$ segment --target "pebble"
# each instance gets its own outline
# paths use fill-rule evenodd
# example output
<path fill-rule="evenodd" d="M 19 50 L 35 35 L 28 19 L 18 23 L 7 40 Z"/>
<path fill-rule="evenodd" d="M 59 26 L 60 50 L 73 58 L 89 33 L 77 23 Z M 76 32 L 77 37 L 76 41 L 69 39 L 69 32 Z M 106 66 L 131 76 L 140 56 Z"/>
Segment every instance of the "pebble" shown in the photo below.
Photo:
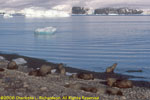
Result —
<path fill-rule="evenodd" d="M 23 84 L 24 89 L 25 88 L 29 87 L 29 86 L 25 81 Z"/>
<path fill-rule="evenodd" d="M 47 87 L 41 87 L 40 90 L 43 91 L 47 91 L 48 90 Z"/>

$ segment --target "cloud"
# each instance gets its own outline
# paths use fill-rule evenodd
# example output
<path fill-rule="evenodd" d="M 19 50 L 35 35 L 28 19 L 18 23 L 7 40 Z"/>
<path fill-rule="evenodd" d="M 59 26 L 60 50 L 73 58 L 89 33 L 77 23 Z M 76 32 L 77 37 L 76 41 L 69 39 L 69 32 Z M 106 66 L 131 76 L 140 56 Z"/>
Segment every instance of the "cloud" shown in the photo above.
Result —
<path fill-rule="evenodd" d="M 150 0 L 106 0 L 108 1 L 104 0 L 0 0 L 0 9 L 9 8 L 17 9 L 21 9 L 29 7 L 42 7 L 46 9 L 51 9 L 49 8 L 53 7 L 57 5 L 60 5 L 65 4 L 65 5 L 82 6 L 86 6 L 95 8 L 104 7 L 126 7 L 143 8 L 149 8 L 150 6 Z"/>

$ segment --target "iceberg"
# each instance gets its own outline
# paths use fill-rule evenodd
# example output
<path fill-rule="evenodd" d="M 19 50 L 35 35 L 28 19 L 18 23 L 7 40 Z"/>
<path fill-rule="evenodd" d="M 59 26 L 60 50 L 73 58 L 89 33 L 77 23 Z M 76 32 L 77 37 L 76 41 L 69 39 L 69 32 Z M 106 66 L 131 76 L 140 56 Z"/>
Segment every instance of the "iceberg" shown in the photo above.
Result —
<path fill-rule="evenodd" d="M 34 33 L 37 35 L 51 35 L 55 33 L 57 29 L 54 27 L 46 27 L 44 28 L 40 28 L 36 29 Z"/>
<path fill-rule="evenodd" d="M 10 14 L 5 14 L 4 13 L 3 18 L 11 18 L 14 17 Z"/>

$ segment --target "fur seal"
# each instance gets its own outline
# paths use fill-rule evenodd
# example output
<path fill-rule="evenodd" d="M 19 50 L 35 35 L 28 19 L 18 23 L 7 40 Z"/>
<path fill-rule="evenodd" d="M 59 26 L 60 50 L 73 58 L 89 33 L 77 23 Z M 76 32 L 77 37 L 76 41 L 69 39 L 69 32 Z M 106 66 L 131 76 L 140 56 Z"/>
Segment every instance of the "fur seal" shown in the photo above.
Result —
<path fill-rule="evenodd" d="M 132 81 L 128 80 L 124 80 L 112 78 L 108 78 L 107 81 L 107 85 L 112 87 L 125 88 L 132 88 L 133 86 L 133 85 Z"/>
<path fill-rule="evenodd" d="M 122 96 L 123 94 L 120 90 L 113 88 L 107 88 L 106 90 L 106 94 L 117 95 L 118 95 Z"/>
<path fill-rule="evenodd" d="M 114 63 L 114 64 L 106 69 L 106 73 L 114 73 L 114 71 L 117 65 L 117 63 Z"/>
<path fill-rule="evenodd" d="M 5 70 L 2 68 L 0 68 L 0 72 L 3 72 Z"/>
<path fill-rule="evenodd" d="M 76 83 L 72 84 L 66 84 L 65 86 L 66 88 L 70 88 L 78 90 L 82 90 L 86 92 L 97 93 L 98 89 L 97 91 L 97 88 L 92 86 L 80 83 Z"/>
<path fill-rule="evenodd" d="M 132 81 L 128 80 L 117 80 L 115 84 L 116 87 L 121 88 L 132 88 L 133 86 L 133 85 Z"/>
<path fill-rule="evenodd" d="M 7 68 L 8 69 L 12 69 L 10 70 L 17 69 L 18 69 L 18 66 L 15 61 L 12 61 L 8 63 Z"/>
<path fill-rule="evenodd" d="M 62 75 L 66 75 L 66 71 L 63 64 L 61 64 L 63 63 L 59 64 L 57 69 L 56 72 L 57 73 L 61 74 Z"/>
<path fill-rule="evenodd" d="M 97 93 L 98 89 L 97 91 L 97 88 L 93 87 L 82 87 L 79 89 L 87 92 L 96 93 Z"/>
<path fill-rule="evenodd" d="M 99 87 L 97 88 L 93 86 L 85 84 L 86 83 L 69 83 L 71 84 L 66 84 L 64 87 L 78 90 L 82 90 L 86 92 L 89 92 L 99 94 L 106 94 L 104 93 L 108 94 L 113 95 L 118 95 L 122 96 L 123 94 L 119 89 L 113 88 Z"/>
<path fill-rule="evenodd" d="M 72 83 L 74 84 L 70 83 L 72 84 L 67 84 L 63 87 L 74 89 L 76 89 L 77 90 L 81 88 L 81 84 L 77 83 Z"/>
<path fill-rule="evenodd" d="M 41 76 L 44 76 L 50 73 L 51 73 L 51 71 L 52 67 L 47 65 L 42 65 L 39 70 Z"/>
<path fill-rule="evenodd" d="M 117 80 L 118 79 L 112 78 L 107 78 L 107 85 L 111 87 L 115 85 L 114 84 Z"/>
<path fill-rule="evenodd" d="M 28 74 L 29 76 L 33 76 L 31 75 L 36 76 L 41 76 L 39 69 L 37 69 L 32 71 L 31 70 Z"/>
<path fill-rule="evenodd" d="M 94 80 L 94 78 L 93 74 L 83 73 L 79 73 L 78 75 L 77 73 L 77 78 L 87 80 Z"/>
<path fill-rule="evenodd" d="M 77 74 L 73 74 L 69 77 L 72 78 L 78 78 Z"/>

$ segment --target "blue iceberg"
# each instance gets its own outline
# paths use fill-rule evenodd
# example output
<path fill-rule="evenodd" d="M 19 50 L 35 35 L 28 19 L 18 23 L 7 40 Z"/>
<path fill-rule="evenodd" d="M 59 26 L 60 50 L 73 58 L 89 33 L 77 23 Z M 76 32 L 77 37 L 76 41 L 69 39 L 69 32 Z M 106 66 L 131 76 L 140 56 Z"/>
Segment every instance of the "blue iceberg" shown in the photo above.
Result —
<path fill-rule="evenodd" d="M 44 28 L 40 28 L 36 29 L 34 33 L 37 35 L 51 35 L 55 33 L 57 29 L 54 27 L 46 27 Z"/>

